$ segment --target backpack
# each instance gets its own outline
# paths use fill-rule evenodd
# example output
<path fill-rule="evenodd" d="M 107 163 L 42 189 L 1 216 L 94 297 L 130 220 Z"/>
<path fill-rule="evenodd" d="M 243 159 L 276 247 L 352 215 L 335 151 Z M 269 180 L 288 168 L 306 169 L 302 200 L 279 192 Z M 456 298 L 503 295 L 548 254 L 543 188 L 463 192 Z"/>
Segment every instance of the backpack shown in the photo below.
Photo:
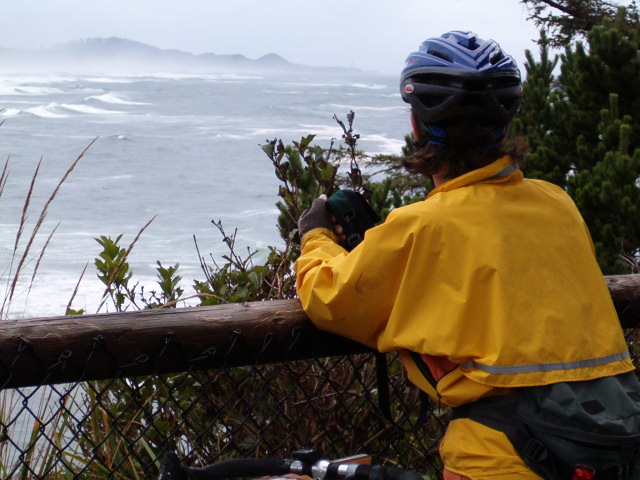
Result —
<path fill-rule="evenodd" d="M 600 480 L 640 480 L 640 384 L 633 371 L 625 374 L 578 382 L 564 382 L 541 386 L 519 388 L 514 393 L 482 399 L 453 409 L 452 419 L 469 418 L 491 428 L 501 431 L 507 436 L 526 464 L 536 473 L 547 480 L 595 479 Z"/>

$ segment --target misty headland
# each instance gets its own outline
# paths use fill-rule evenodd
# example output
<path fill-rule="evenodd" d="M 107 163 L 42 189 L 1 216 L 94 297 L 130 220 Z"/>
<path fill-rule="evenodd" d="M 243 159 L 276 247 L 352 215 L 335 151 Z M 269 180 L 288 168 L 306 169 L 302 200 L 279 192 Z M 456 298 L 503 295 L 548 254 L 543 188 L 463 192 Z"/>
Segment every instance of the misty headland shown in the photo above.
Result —
<path fill-rule="evenodd" d="M 343 73 L 362 73 L 360 69 L 337 67 L 313 67 L 290 62 L 276 53 L 272 53 L 253 59 L 240 54 L 219 54 L 211 53 L 195 54 L 175 49 L 162 49 L 132 40 L 115 37 L 107 38 L 90 38 L 39 49 L 18 49 L 0 48 L 0 61 L 5 73 L 18 72 L 48 72 L 64 70 L 66 72 L 120 72 L 135 73 L 168 71 L 185 73 L 254 72 Z"/>

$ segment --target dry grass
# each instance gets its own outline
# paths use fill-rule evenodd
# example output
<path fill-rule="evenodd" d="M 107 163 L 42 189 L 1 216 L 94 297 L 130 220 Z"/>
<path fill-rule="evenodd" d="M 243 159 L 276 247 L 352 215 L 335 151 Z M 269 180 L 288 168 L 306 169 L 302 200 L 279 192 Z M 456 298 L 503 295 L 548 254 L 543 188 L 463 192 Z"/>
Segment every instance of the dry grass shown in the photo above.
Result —
<path fill-rule="evenodd" d="M 29 233 L 24 232 L 29 226 L 27 220 L 32 207 L 32 199 L 42 160 L 39 161 L 32 178 L 24 200 L 21 214 L 8 264 L 1 267 L 4 286 L 0 294 L 0 321 L 9 318 L 11 305 L 17 294 L 17 287 L 25 272 L 27 265 L 32 264 L 34 265 L 30 279 L 27 283 L 26 292 L 27 298 L 45 252 L 58 226 L 57 224 L 48 235 L 42 247 L 34 252 L 34 246 L 48 213 L 49 208 L 61 188 L 80 160 L 95 141 L 95 138 L 73 161 L 47 199 L 36 218 L 36 221 Z M 0 198 L 5 189 L 10 172 L 9 167 L 10 156 L 5 162 L 0 179 Z"/>
<path fill-rule="evenodd" d="M 65 407 L 53 394 L 51 389 L 7 390 L 0 392 L 0 423 L 3 440 L 0 444 L 0 476 L 7 479 L 9 474 L 14 478 L 31 478 L 49 470 L 64 442 L 63 436 L 69 416 Z M 41 247 L 36 244 L 42 237 L 42 230 L 51 204 L 70 175 L 95 141 L 95 138 L 76 158 L 66 170 L 36 216 L 34 224 L 30 225 L 28 220 L 33 209 L 32 203 L 40 170 L 42 158 L 38 163 L 33 174 L 22 205 L 22 209 L 10 253 L 5 264 L 0 264 L 0 322 L 16 316 L 11 308 L 17 297 L 24 294 L 26 302 L 46 251 L 59 224 L 56 224 L 47 235 Z M 0 203 L 7 188 L 10 171 L 10 156 L 5 161 L 0 178 Z M 24 446 L 24 456 L 18 457 L 19 450 L 12 448 L 13 440 Z M 45 425 L 37 419 L 53 417 L 53 421 Z M 22 279 L 26 276 L 25 288 L 21 291 Z"/>

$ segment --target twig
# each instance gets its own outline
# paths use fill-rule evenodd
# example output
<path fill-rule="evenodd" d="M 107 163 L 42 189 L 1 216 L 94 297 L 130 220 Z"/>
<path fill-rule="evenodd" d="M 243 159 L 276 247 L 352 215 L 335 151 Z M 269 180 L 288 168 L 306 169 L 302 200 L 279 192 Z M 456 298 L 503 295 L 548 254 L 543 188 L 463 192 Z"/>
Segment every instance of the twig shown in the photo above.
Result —
<path fill-rule="evenodd" d="M 69 315 L 71 310 L 71 306 L 76 296 L 79 289 L 79 286 L 83 278 L 85 273 L 88 266 L 88 262 L 84 267 L 78 280 L 75 286 L 71 296 L 67 305 L 65 309 L 65 315 Z"/>
<path fill-rule="evenodd" d="M 27 300 L 31 290 L 32 286 L 35 280 L 36 275 L 39 269 L 42 259 L 47 248 L 54 234 L 57 230 L 60 224 L 59 222 L 53 229 L 49 235 L 47 239 L 38 256 L 34 270 L 31 277 L 27 291 Z"/>

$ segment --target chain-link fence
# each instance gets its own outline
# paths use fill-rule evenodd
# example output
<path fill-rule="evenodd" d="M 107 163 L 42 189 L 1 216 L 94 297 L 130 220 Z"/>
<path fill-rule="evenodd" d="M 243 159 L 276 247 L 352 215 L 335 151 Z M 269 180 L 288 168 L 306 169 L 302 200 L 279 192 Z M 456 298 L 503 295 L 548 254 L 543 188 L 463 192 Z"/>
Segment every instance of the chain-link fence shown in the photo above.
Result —
<path fill-rule="evenodd" d="M 425 425 L 411 433 L 420 409 L 418 392 L 407 381 L 396 356 L 387 355 L 391 410 L 395 424 L 383 419 L 378 406 L 375 356 L 360 346 L 317 331 L 307 323 L 291 320 L 280 306 L 266 320 L 274 328 L 257 332 L 252 322 L 228 320 L 228 335 L 215 334 L 211 341 L 196 340 L 186 325 L 163 326 L 161 317 L 133 317 L 126 314 L 86 317 L 61 317 L 60 321 L 25 322 L 16 333 L 18 322 L 4 328 L 0 352 L 0 372 L 3 380 L 0 447 L 1 478 L 120 479 L 156 478 L 163 453 L 167 450 L 176 451 L 186 464 L 205 464 L 222 459 L 253 456 L 289 457 L 296 448 L 314 447 L 333 459 L 357 453 L 369 453 L 376 461 L 409 466 L 437 478 L 438 471 L 437 445 L 446 423 L 447 411 L 430 407 Z M 183 315 L 179 310 L 156 312 L 164 318 Z M 209 330 L 219 328 L 220 318 L 210 320 Z M 148 322 L 150 329 L 137 328 Z M 100 333 L 94 331 L 99 319 Z"/>
<path fill-rule="evenodd" d="M 375 356 L 364 347 L 315 330 L 294 300 L 239 305 L 141 312 L 137 313 L 8 322 L 0 323 L 0 376 L 1 388 L 0 477 L 32 479 L 155 479 L 164 451 L 175 450 L 185 463 L 201 465 L 228 458 L 276 456 L 283 459 L 301 447 L 316 447 L 331 460 L 357 453 L 369 453 L 375 461 L 413 468 L 429 478 L 440 477 L 437 446 L 447 422 L 448 410 L 430 403 L 424 425 L 411 432 L 421 415 L 418 391 L 407 381 L 397 356 L 387 355 L 391 423 L 380 414 Z"/>

